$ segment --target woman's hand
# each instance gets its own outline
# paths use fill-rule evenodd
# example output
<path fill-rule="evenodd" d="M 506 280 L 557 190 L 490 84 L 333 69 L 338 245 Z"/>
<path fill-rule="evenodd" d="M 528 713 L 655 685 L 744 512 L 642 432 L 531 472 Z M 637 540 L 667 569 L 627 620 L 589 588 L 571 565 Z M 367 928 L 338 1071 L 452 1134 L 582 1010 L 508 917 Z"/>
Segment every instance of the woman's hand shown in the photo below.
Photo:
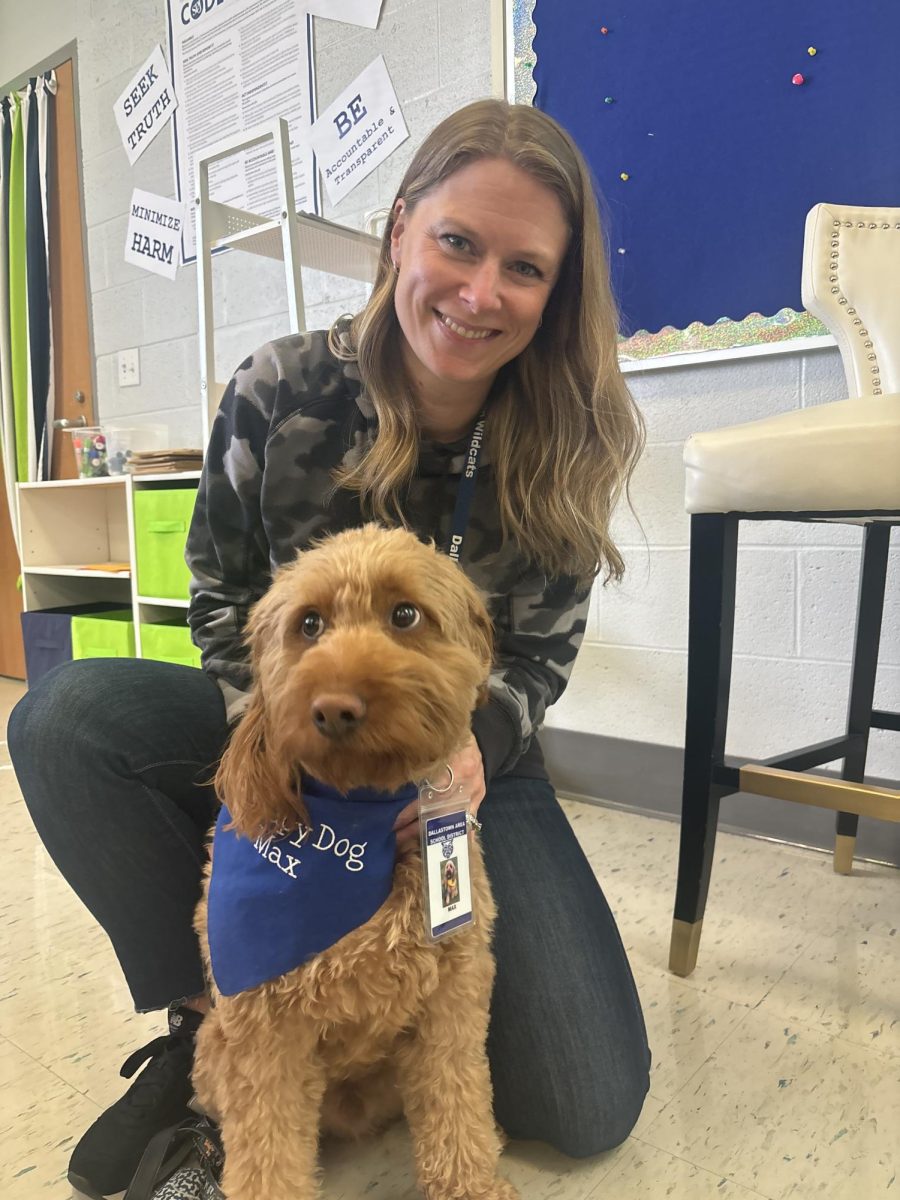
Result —
<path fill-rule="evenodd" d="M 458 752 L 451 757 L 448 764 L 452 769 L 454 781 L 452 793 L 466 798 L 469 812 L 475 815 L 486 793 L 483 760 L 474 735 L 470 734 L 467 740 Z M 394 825 L 397 835 L 397 848 L 400 853 L 419 840 L 418 800 L 414 800 L 401 811 Z M 435 783 L 442 784 L 446 780 L 436 779 Z M 461 784 L 462 792 L 458 794 L 457 789 Z"/>

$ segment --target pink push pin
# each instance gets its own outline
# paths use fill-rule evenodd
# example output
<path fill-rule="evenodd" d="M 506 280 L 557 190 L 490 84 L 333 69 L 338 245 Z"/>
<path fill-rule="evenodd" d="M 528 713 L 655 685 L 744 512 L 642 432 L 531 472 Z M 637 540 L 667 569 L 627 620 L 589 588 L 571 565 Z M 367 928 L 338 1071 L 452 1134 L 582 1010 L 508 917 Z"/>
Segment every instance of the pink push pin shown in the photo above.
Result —
<path fill-rule="evenodd" d="M 805 77 L 800 73 L 796 73 L 792 78 L 792 84 L 799 86 L 805 84 Z"/>

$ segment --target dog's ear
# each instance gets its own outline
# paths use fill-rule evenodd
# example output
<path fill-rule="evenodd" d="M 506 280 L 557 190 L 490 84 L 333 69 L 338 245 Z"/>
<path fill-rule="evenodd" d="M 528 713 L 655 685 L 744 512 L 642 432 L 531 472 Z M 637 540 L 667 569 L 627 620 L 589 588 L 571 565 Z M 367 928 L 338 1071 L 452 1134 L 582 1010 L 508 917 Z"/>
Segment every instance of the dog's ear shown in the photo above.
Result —
<path fill-rule="evenodd" d="M 215 779 L 216 792 L 231 814 L 233 827 L 241 834 L 252 837 L 281 823 L 289 826 L 303 816 L 298 806 L 296 780 L 286 756 L 278 754 L 267 734 L 264 700 L 257 685 L 250 705 L 236 727 L 220 763 Z"/>

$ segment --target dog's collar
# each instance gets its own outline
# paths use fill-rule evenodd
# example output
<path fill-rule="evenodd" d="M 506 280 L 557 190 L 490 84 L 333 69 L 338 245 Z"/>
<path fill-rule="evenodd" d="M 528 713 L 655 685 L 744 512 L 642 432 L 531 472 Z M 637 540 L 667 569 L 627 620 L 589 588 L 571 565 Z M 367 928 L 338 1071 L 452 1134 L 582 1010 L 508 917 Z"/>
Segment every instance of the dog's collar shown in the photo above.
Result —
<path fill-rule="evenodd" d="M 309 827 L 262 835 L 251 841 L 226 828 L 232 818 L 224 805 L 216 825 L 208 903 L 208 937 L 213 978 L 222 995 L 232 995 L 281 976 L 326 949 L 370 919 L 385 901 L 391 890 L 396 844 L 393 825 L 399 812 L 418 795 L 413 783 L 393 794 L 362 788 L 344 794 L 305 776 L 301 795 L 310 819 Z"/>

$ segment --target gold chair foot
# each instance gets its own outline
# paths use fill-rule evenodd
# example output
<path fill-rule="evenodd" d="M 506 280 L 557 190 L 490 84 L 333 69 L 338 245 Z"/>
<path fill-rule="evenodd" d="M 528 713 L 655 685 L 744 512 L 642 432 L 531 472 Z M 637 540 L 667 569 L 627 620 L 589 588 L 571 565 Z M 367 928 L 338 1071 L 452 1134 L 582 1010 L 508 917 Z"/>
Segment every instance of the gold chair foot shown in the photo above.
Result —
<path fill-rule="evenodd" d="M 833 865 L 835 873 L 849 875 L 852 871 L 856 838 L 852 836 L 838 834 L 835 838 L 835 843 Z"/>
<path fill-rule="evenodd" d="M 702 928 L 702 919 L 692 924 L 674 918 L 670 945 L 669 970 L 674 974 L 685 977 L 691 974 L 695 968 L 697 959 Z"/>

